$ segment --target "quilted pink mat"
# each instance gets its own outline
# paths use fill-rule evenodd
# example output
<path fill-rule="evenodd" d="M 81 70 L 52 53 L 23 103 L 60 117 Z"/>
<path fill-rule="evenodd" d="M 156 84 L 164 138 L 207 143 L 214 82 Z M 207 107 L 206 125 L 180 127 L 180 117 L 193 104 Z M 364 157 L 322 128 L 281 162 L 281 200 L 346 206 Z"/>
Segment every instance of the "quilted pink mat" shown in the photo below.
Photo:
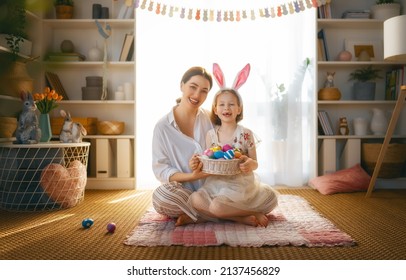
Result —
<path fill-rule="evenodd" d="M 215 223 L 211 222 L 175 227 L 175 221 L 165 216 L 158 214 L 152 209 L 148 210 L 133 231 L 123 243 L 127 245 L 140 246 L 169 246 L 173 245 L 190 246 L 216 246 L 224 244 L 231 246 L 250 247 L 273 246 L 305 246 L 310 247 L 333 246 L 350 246 L 355 245 L 355 241 L 347 234 L 339 230 L 335 225 L 315 211 L 306 200 L 301 197 L 292 195 L 279 195 L 279 206 L 267 216 L 270 221 L 267 228 L 246 226 L 246 225 L 229 222 Z"/>

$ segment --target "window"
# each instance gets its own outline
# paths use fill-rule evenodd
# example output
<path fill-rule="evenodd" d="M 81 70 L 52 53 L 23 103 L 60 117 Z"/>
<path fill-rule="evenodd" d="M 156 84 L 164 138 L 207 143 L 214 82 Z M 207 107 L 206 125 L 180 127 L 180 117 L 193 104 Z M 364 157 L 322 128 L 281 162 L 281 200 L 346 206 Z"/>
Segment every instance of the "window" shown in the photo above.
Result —
<path fill-rule="evenodd" d="M 208 21 L 180 18 L 180 11 L 172 16 L 157 14 L 146 9 L 137 9 L 136 22 L 136 142 L 137 188 L 156 188 L 159 184 L 152 173 L 151 162 L 151 145 L 152 133 L 155 123 L 175 105 L 176 98 L 180 97 L 180 78 L 190 66 L 200 65 L 211 71 L 214 62 L 219 63 L 226 77 L 226 84 L 231 86 L 235 76 L 247 63 L 251 63 L 251 73 L 247 82 L 239 90 L 244 102 L 244 119 L 241 124 L 253 130 L 262 141 L 257 148 L 259 165 L 257 172 L 263 181 L 269 184 L 282 184 L 292 186 L 300 186 L 307 183 L 308 179 L 315 171 L 311 163 L 315 161 L 315 132 L 314 93 L 315 21 L 315 9 L 308 9 L 301 12 L 273 18 L 261 17 L 259 10 L 262 6 L 250 7 L 246 5 L 259 5 L 253 1 L 241 1 L 245 6 L 240 10 L 253 11 L 256 16 L 255 20 L 246 19 L 239 22 L 233 21 Z M 227 11 L 227 5 L 231 6 L 230 10 L 239 10 L 235 1 L 183 1 L 195 11 L 198 6 L 209 9 Z M 285 88 L 285 98 L 280 102 L 273 98 L 278 86 L 283 84 Z M 214 94 L 219 89 L 215 82 L 203 107 L 210 108 Z M 221 2 L 226 8 L 216 7 Z M 180 7 L 179 1 L 162 1 L 173 2 Z M 273 5 L 276 1 L 264 1 Z"/>

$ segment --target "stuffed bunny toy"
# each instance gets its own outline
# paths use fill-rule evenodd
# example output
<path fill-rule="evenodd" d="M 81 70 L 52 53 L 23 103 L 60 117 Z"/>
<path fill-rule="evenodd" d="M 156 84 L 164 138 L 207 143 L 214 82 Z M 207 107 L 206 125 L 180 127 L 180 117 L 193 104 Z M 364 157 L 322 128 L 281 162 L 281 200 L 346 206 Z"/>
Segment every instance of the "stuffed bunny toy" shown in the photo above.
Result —
<path fill-rule="evenodd" d="M 60 114 L 64 119 L 64 123 L 61 130 L 59 137 L 60 138 L 60 142 L 67 143 L 78 143 L 82 142 L 82 138 L 87 135 L 87 131 L 86 130 L 82 124 L 77 122 L 73 122 L 71 115 L 69 112 L 65 112 L 64 110 L 60 110 Z"/>
<path fill-rule="evenodd" d="M 38 143 L 41 137 L 41 130 L 39 127 L 39 123 L 38 118 L 36 113 L 37 107 L 33 98 L 33 94 L 26 92 L 21 92 L 20 97 L 23 104 L 22 111 L 19 117 L 18 126 L 15 133 L 16 141 L 15 139 L 14 143 L 19 144 L 34 144 Z"/>

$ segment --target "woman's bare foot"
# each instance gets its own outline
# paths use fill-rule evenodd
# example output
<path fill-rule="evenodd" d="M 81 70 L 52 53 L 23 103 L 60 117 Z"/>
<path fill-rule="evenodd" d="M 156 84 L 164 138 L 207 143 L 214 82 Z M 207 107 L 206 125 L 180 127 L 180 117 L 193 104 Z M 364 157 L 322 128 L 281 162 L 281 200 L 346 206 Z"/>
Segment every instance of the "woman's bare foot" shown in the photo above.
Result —
<path fill-rule="evenodd" d="M 255 213 L 255 216 L 259 226 L 266 227 L 268 226 L 269 222 L 268 218 L 265 214 L 261 213 L 257 213 L 256 215 Z"/>
<path fill-rule="evenodd" d="M 195 224 L 202 223 L 206 222 L 206 221 L 200 218 L 199 218 L 195 221 L 186 214 L 181 214 L 177 219 L 175 226 L 180 226 L 190 224 Z"/>
<path fill-rule="evenodd" d="M 175 226 L 179 226 L 195 223 L 195 221 L 189 217 L 189 216 L 185 214 L 181 214 L 177 219 L 175 225 Z"/>

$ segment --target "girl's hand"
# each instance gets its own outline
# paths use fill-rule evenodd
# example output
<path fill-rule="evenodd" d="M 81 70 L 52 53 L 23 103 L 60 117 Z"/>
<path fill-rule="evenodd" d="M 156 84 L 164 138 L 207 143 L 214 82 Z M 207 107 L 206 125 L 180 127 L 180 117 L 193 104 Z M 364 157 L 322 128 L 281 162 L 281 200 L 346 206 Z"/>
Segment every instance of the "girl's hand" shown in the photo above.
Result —
<path fill-rule="evenodd" d="M 251 172 L 257 168 L 257 161 L 245 155 L 240 156 L 241 162 L 239 166 L 241 171 L 245 173 Z"/>

